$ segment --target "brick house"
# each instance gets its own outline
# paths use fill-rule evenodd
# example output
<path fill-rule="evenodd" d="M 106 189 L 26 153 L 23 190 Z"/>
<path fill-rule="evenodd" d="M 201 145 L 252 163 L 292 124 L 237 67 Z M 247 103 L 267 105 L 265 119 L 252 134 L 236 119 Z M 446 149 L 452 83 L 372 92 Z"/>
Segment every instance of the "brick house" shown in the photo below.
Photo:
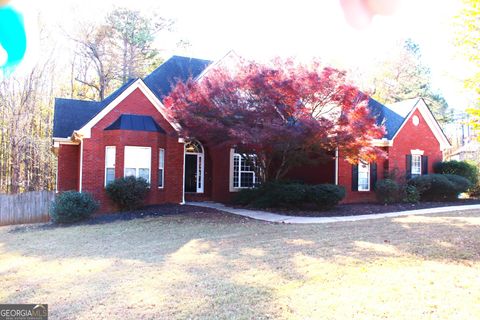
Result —
<path fill-rule="evenodd" d="M 57 191 L 75 190 L 90 192 L 101 204 L 101 212 L 114 209 L 104 190 L 107 184 L 116 178 L 131 175 L 145 178 L 151 185 L 146 204 L 156 204 L 168 202 L 181 203 L 191 200 L 208 200 L 228 202 L 234 192 L 252 186 L 256 181 L 255 173 L 233 149 L 224 147 L 207 147 L 198 141 L 186 141 L 178 135 L 178 127 L 166 119 L 162 99 L 168 95 L 174 83 L 192 78 L 198 79 L 208 72 L 211 61 L 173 56 L 144 79 L 135 79 L 128 82 L 101 102 L 96 102 L 56 98 L 55 103 L 53 138 L 53 148 L 58 157 Z M 387 172 L 397 171 L 400 178 L 431 172 L 433 163 L 442 160 L 442 151 L 449 146 L 449 142 L 422 98 L 404 101 L 390 106 L 385 106 L 370 98 L 369 105 L 379 124 L 384 124 L 386 129 L 385 138 L 371 142 L 386 151 L 388 158 L 377 163 L 352 165 L 342 159 L 342 150 L 337 151 L 329 162 L 307 167 L 295 168 L 289 173 L 289 178 L 302 180 L 306 183 L 334 183 L 344 186 L 347 191 L 345 202 L 365 202 L 374 200 L 373 188 L 376 180 L 384 177 Z"/>

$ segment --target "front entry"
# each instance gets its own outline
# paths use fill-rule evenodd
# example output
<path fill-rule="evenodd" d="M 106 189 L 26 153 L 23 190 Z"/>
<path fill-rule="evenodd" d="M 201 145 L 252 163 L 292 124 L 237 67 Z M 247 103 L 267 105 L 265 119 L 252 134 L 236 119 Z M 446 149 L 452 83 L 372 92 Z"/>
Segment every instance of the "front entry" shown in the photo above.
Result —
<path fill-rule="evenodd" d="M 204 151 L 202 145 L 197 141 L 192 141 L 185 144 L 185 175 L 184 188 L 185 192 L 190 193 L 204 193 Z"/>
<path fill-rule="evenodd" d="M 197 192 L 197 163 L 198 159 L 197 155 L 187 154 L 185 156 L 185 192 Z"/>

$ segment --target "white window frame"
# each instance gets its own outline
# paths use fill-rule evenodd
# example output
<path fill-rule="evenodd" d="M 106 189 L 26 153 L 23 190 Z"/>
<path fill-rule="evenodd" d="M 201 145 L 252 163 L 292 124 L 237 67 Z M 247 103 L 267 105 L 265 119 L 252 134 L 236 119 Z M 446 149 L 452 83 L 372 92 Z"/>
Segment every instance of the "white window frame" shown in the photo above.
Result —
<path fill-rule="evenodd" d="M 125 146 L 124 149 L 124 177 L 126 177 L 126 171 L 127 167 L 125 163 L 127 156 L 126 158 L 127 150 L 129 149 L 133 151 L 131 152 L 135 152 L 135 150 L 147 149 L 149 150 L 150 158 L 148 162 L 149 166 L 148 168 L 149 172 L 149 174 L 147 182 L 150 184 L 151 182 L 151 159 L 152 161 L 151 152 L 151 147 L 133 146 Z M 144 169 L 137 166 L 138 167 L 132 168 L 134 167 L 128 167 L 128 169 L 135 169 L 135 177 L 138 178 L 139 176 L 139 169 Z"/>
<path fill-rule="evenodd" d="M 418 154 L 412 154 L 411 157 L 411 176 L 412 178 L 415 177 L 422 175 L 422 155 Z"/>
<path fill-rule="evenodd" d="M 114 146 L 106 146 L 105 149 L 105 159 L 104 178 L 104 185 L 106 188 L 107 184 L 107 169 L 113 169 L 114 173 L 114 181 L 115 179 L 115 171 L 116 153 L 116 147 Z M 113 165 L 110 165 L 109 167 L 107 160 L 108 150 L 113 150 Z"/>
<path fill-rule="evenodd" d="M 232 167 L 231 165 L 232 171 L 232 183 L 233 189 L 249 189 L 254 188 L 258 181 L 257 180 L 256 172 L 253 170 L 248 170 L 242 171 L 242 162 L 246 162 L 247 161 L 241 154 L 234 152 L 233 151 L 232 163 Z M 253 174 L 253 186 L 242 186 L 241 183 L 241 177 L 242 173 L 249 173 Z M 234 163 L 236 158 L 238 158 L 238 176 L 237 185 L 235 182 L 235 167 Z"/>
<path fill-rule="evenodd" d="M 367 163 L 363 161 L 359 161 L 358 166 L 358 172 L 357 176 L 358 186 L 358 191 L 362 192 L 366 192 L 370 191 L 371 183 L 371 167 L 370 163 Z M 365 188 L 361 187 L 360 180 L 360 174 L 363 173 L 367 173 L 367 188 Z M 362 170 L 362 166 L 366 166 L 366 171 L 364 171 Z"/>
<path fill-rule="evenodd" d="M 157 185 L 159 189 L 163 189 L 164 187 L 164 183 L 165 169 L 164 171 L 165 163 L 165 149 L 161 148 L 159 149 L 159 153 L 158 164 L 159 162 L 158 171 L 158 180 Z M 161 171 L 161 176 L 160 173 L 160 169 Z M 161 186 L 160 184 L 161 181 Z"/>

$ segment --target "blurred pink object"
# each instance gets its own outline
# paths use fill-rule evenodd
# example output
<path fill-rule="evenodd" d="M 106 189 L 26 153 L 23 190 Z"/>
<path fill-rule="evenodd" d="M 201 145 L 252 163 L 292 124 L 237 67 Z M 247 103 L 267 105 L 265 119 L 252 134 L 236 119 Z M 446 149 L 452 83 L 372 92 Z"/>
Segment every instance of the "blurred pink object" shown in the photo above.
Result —
<path fill-rule="evenodd" d="M 394 13 L 399 4 L 401 0 L 340 0 L 341 5 L 343 9 L 345 17 L 348 23 L 355 28 L 359 29 L 367 27 L 371 22 L 374 15 L 390 15 Z"/>

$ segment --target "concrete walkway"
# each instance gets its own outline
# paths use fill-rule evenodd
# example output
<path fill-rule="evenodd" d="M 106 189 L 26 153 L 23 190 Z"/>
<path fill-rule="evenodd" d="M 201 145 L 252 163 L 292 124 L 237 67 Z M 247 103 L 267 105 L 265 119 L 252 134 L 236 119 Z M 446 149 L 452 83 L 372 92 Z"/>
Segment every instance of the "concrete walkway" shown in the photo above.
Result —
<path fill-rule="evenodd" d="M 282 215 L 258 210 L 241 209 L 229 207 L 219 203 L 211 202 L 188 202 L 185 204 L 216 209 L 222 211 L 255 219 L 264 221 L 280 223 L 302 224 L 315 223 L 326 223 L 339 222 L 354 221 L 394 217 L 412 215 L 416 215 L 447 212 L 480 209 L 480 204 L 472 205 L 455 206 L 431 208 L 388 213 L 348 216 L 326 217 L 299 217 Z"/>

